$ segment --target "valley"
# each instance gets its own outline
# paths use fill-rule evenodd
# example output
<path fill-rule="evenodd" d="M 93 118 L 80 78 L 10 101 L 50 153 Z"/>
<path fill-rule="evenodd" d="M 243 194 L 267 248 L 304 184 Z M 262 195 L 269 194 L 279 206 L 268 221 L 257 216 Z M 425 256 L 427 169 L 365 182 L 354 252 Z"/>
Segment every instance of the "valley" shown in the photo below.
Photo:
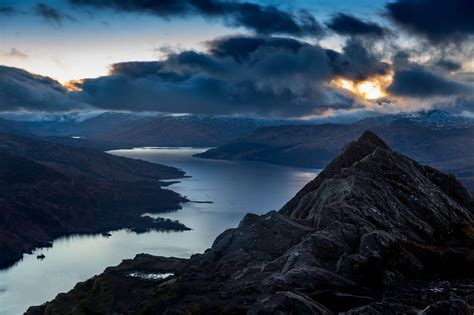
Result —
<path fill-rule="evenodd" d="M 0 304 L 6 306 L 1 315 L 15 315 L 25 311 L 29 305 L 37 305 L 52 299 L 60 292 L 66 292 L 73 288 L 75 284 L 102 272 L 106 267 L 115 265 L 127 258 L 131 258 L 140 253 L 186 258 L 209 247 L 215 237 L 226 229 L 236 226 L 244 214 L 251 211 L 265 211 L 279 208 L 299 189 L 316 175 L 319 170 L 301 169 L 270 165 L 254 162 L 231 162 L 213 161 L 195 158 L 191 156 L 206 149 L 190 148 L 138 148 L 111 151 L 110 154 L 157 163 L 161 163 L 185 170 L 187 177 L 162 181 L 166 183 L 175 182 L 167 188 L 191 201 L 182 203 L 178 211 L 150 213 L 151 209 L 145 206 L 136 207 L 136 213 L 177 221 L 191 229 L 180 231 L 172 229 L 147 231 L 138 233 L 119 227 L 109 237 L 98 234 L 76 234 L 55 239 L 49 248 L 38 248 L 11 267 L 0 271 Z M 37 291 L 37 283 L 43 283 L 45 288 Z M 39 254 L 45 254 L 43 261 L 36 258 Z M 204 201 L 212 203 L 196 203 L 192 201 Z"/>

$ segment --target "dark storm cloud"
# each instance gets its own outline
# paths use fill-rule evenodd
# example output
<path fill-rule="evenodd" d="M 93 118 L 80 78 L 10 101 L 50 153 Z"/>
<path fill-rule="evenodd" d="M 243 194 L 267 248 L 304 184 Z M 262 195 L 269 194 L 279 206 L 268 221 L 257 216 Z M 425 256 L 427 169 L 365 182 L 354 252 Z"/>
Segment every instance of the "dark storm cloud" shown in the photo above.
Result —
<path fill-rule="evenodd" d="M 306 103 L 294 104 L 294 109 L 289 105 L 295 100 L 290 92 L 277 94 L 259 88 L 249 81 L 243 81 L 237 82 L 231 86 L 228 82 L 214 78 L 198 75 L 189 77 L 183 84 L 175 84 L 150 78 L 143 78 L 131 79 L 127 77 L 115 75 L 86 81 L 83 86 L 85 99 L 101 108 L 110 110 L 157 111 L 180 113 L 227 114 L 261 114 L 273 116 L 299 115 L 311 111 L 311 106 Z"/>
<path fill-rule="evenodd" d="M 276 49 L 283 48 L 289 49 L 295 52 L 307 44 L 297 40 L 289 38 L 271 37 L 266 38 L 249 36 L 230 36 L 216 39 L 207 43 L 211 54 L 218 57 L 223 57 L 230 56 L 237 61 L 244 61 L 252 53 L 261 47 L 272 47 Z"/>
<path fill-rule="evenodd" d="M 85 105 L 77 101 L 70 99 L 66 90 L 56 81 L 51 78 L 32 74 L 24 70 L 12 67 L 0 66 L 0 111 L 16 111 L 20 110 L 41 111 L 67 111 L 73 109 L 85 108 Z"/>
<path fill-rule="evenodd" d="M 390 90 L 395 96 L 420 98 L 436 96 L 448 96 L 452 99 L 464 96 L 469 99 L 470 83 L 461 83 L 442 71 L 456 65 L 448 63 L 451 59 L 439 57 L 425 67 L 410 63 L 410 56 L 403 51 L 396 55 L 393 66 L 381 61 L 381 57 L 371 48 L 372 40 L 365 37 L 350 37 L 339 52 L 292 38 L 265 36 L 227 36 L 207 42 L 207 51 L 201 52 L 190 50 L 177 53 L 171 50 L 162 60 L 144 62 L 124 62 L 111 65 L 109 75 L 74 83 L 83 91 L 68 92 L 59 83 L 49 78 L 35 75 L 19 69 L 5 67 L 1 68 L 0 85 L 0 110 L 71 111 L 87 107 L 103 110 L 153 111 L 179 113 L 256 115 L 270 117 L 298 117 L 321 114 L 327 110 L 361 112 L 367 103 L 348 92 L 343 92 L 328 84 L 333 78 L 342 77 L 358 81 L 395 71 L 394 83 Z"/>
<path fill-rule="evenodd" d="M 169 55 L 167 60 L 164 64 L 164 68 L 177 73 L 183 73 L 181 74 L 203 72 L 209 74 L 216 75 L 220 74 L 225 75 L 230 75 L 229 66 L 230 66 L 227 62 L 212 57 L 207 54 L 193 51 L 185 51 L 178 54 L 173 54 Z"/>
<path fill-rule="evenodd" d="M 432 42 L 436 43 L 452 41 L 461 41 L 466 39 L 468 35 L 474 35 L 474 4 L 472 0 L 398 0 L 387 4 L 388 15 L 395 21 L 409 30 L 425 36 Z"/>
<path fill-rule="evenodd" d="M 325 49 L 317 45 L 288 38 L 249 36 L 221 37 L 207 43 L 208 52 L 185 51 L 178 53 L 170 53 L 164 60 L 149 62 L 130 62 L 114 64 L 109 75 L 100 78 L 85 80 L 82 86 L 81 100 L 101 109 L 108 110 L 153 111 L 184 113 L 225 114 L 249 114 L 278 117 L 298 117 L 318 114 L 328 109 L 339 110 L 359 110 L 363 107 L 356 98 L 329 87 L 327 83 L 338 76 L 358 81 L 374 76 L 387 74 L 391 71 L 395 72 L 394 81 L 388 92 L 394 96 L 417 98 L 449 97 L 453 100 L 470 97 L 473 91 L 471 84 L 458 81 L 444 71 L 458 67 L 455 62 L 444 58 L 425 66 L 409 63 L 409 55 L 402 51 L 395 55 L 393 65 L 380 61 L 380 57 L 369 48 L 370 42 L 353 38 L 347 41 L 341 52 Z"/>
<path fill-rule="evenodd" d="M 377 37 L 381 37 L 386 34 L 386 30 L 377 24 L 372 22 L 363 21 L 353 16 L 342 13 L 339 13 L 332 18 L 326 25 L 331 29 L 341 35 L 353 36 L 364 35 Z"/>
<path fill-rule="evenodd" d="M 155 74 L 161 70 L 161 63 L 156 61 L 150 61 L 148 62 L 125 62 L 113 64 L 111 65 L 110 72 L 114 74 L 122 74 L 131 77 L 137 77 Z"/>
<path fill-rule="evenodd" d="M 19 69 L 3 67 L 0 83 L 2 110 L 20 110 L 63 111 L 84 108 L 84 104 L 97 109 L 143 111 L 154 111 L 182 113 L 229 114 L 253 114 L 262 116 L 297 117 L 319 113 L 327 109 L 351 109 L 360 106 L 357 102 L 327 85 L 332 78 L 342 73 L 355 77 L 364 77 L 379 71 L 377 63 L 367 64 L 367 51 L 349 47 L 341 53 L 324 49 L 318 45 L 314 45 L 288 38 L 236 36 L 217 39 L 208 43 L 208 52 L 185 51 L 178 53 L 171 53 L 161 61 L 117 63 L 111 66 L 109 75 L 94 79 L 86 79 L 74 85 L 83 91 L 67 92 L 59 83 L 49 78 L 35 75 Z M 365 64 L 366 73 L 360 65 Z"/>
<path fill-rule="evenodd" d="M 77 94 L 81 100 L 98 108 L 108 110 L 154 111 L 185 113 L 228 114 L 252 114 L 264 116 L 295 117 L 319 113 L 327 109 L 351 109 L 361 107 L 359 103 L 346 94 L 341 93 L 327 85 L 330 80 L 339 76 L 359 80 L 375 75 L 388 73 L 389 65 L 379 61 L 360 41 L 354 40 L 349 41 L 341 53 L 304 42 L 289 38 L 269 37 L 234 36 L 221 38 L 208 42 L 208 52 L 185 51 L 178 53 L 170 53 L 164 60 L 148 62 L 132 62 L 118 63 L 111 66 L 110 75 L 94 79 L 85 80 L 82 85 L 83 92 Z"/>
<path fill-rule="evenodd" d="M 309 44 L 298 40 L 289 38 L 271 37 L 235 36 L 229 36 L 216 39 L 207 43 L 211 55 L 218 57 L 231 57 L 237 61 L 242 62 L 247 60 L 249 56 L 258 50 L 264 51 L 283 50 L 296 54 L 302 49 L 306 47 L 317 47 L 323 50 L 325 55 L 325 61 L 330 69 L 333 76 L 343 76 L 350 79 L 358 80 L 362 80 L 374 75 L 385 75 L 390 69 L 390 65 L 379 61 L 379 57 L 374 54 L 370 49 L 366 48 L 364 41 L 353 39 L 347 41 L 341 53 L 328 49 L 323 49 L 318 46 Z M 261 59 L 267 56 L 261 55 Z M 285 67 L 284 64 L 279 67 Z"/>
<path fill-rule="evenodd" d="M 260 34 L 266 35 L 275 34 L 283 34 L 301 37 L 306 36 L 318 36 L 322 34 L 323 30 L 319 23 L 306 11 L 302 10 L 296 15 L 281 10 L 273 6 L 264 6 L 254 3 L 233 1 L 203 0 L 152 1 L 146 0 L 133 1 L 111 0 L 69 0 L 73 5 L 90 6 L 104 9 L 109 8 L 124 12 L 135 12 L 155 15 L 164 18 L 170 18 L 178 16 L 195 15 L 200 15 L 213 18 L 221 18 L 229 25 L 246 28 Z"/>
<path fill-rule="evenodd" d="M 318 46 L 304 43 L 296 44 L 296 40 L 258 37 L 254 41 L 248 37 L 226 37 L 209 43 L 209 53 L 189 51 L 169 55 L 165 60 L 153 62 L 137 62 L 121 63 L 113 65 L 109 76 L 83 81 L 81 99 L 102 109 L 117 110 L 157 111 L 214 114 L 253 114 L 265 116 L 294 117 L 312 114 L 327 108 L 350 108 L 357 105 L 350 100 L 334 93 L 324 84 L 333 77 L 326 50 Z M 231 51 L 231 47 L 240 51 L 240 47 L 252 47 L 245 50 L 245 55 L 237 55 Z"/>
<path fill-rule="evenodd" d="M 67 14 L 60 11 L 55 8 L 48 5 L 44 3 L 38 3 L 35 7 L 34 9 L 36 14 L 41 17 L 46 21 L 56 26 L 62 26 L 63 21 L 66 20 L 72 21 L 76 20 Z"/>
<path fill-rule="evenodd" d="M 384 75 L 388 73 L 391 68 L 389 64 L 380 61 L 378 57 L 369 49 L 368 49 L 363 41 L 352 39 L 350 39 L 344 47 L 342 53 L 331 50 L 327 50 L 327 52 L 332 70 L 335 75 L 358 81 L 366 79 L 371 76 Z"/>
<path fill-rule="evenodd" d="M 474 89 L 472 85 L 461 83 L 441 74 L 424 68 L 419 65 L 409 65 L 409 66 L 395 71 L 393 82 L 389 89 L 389 92 L 395 95 L 408 97 L 423 98 L 441 96 L 447 96 L 468 95 L 474 93 Z"/>
<path fill-rule="evenodd" d="M 231 25 L 244 27 L 254 31 L 259 34 L 269 35 L 272 34 L 284 34 L 302 37 L 303 36 L 318 36 L 323 33 L 322 28 L 312 15 L 302 9 L 297 17 L 271 6 L 262 7 L 256 4 L 247 3 L 237 4 L 231 4 L 225 16 L 229 18 Z"/>

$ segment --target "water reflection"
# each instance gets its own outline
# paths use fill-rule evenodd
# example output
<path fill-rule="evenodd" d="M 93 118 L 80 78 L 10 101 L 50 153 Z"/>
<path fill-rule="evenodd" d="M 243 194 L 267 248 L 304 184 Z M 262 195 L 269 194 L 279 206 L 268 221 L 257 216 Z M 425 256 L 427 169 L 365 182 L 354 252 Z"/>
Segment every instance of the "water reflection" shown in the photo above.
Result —
<path fill-rule="evenodd" d="M 138 253 L 148 253 L 156 255 L 181 257 L 185 258 L 196 252 L 201 252 L 210 246 L 215 237 L 225 229 L 236 226 L 246 212 L 263 213 L 273 209 L 278 209 L 306 183 L 315 176 L 315 170 L 289 168 L 254 162 L 240 162 L 205 160 L 190 157 L 204 149 L 186 148 L 138 148 L 130 150 L 115 150 L 110 153 L 170 165 L 186 170 L 186 175 L 193 176 L 169 187 L 192 200 L 203 201 L 212 201 L 212 203 L 186 203 L 180 211 L 163 214 L 159 216 L 179 220 L 188 226 L 193 230 L 182 232 L 152 232 L 137 234 L 124 230 L 112 232 L 110 237 L 99 235 L 89 235 L 65 237 L 55 240 L 51 248 L 39 249 L 30 255 L 25 255 L 23 260 L 11 268 L 0 271 L 0 315 L 20 314 L 30 305 L 37 305 L 51 299 L 59 293 L 70 290 L 75 284 L 103 271 L 105 267 L 118 264 L 122 259 L 134 257 Z M 41 253 L 46 256 L 41 262 L 36 257 Z"/>

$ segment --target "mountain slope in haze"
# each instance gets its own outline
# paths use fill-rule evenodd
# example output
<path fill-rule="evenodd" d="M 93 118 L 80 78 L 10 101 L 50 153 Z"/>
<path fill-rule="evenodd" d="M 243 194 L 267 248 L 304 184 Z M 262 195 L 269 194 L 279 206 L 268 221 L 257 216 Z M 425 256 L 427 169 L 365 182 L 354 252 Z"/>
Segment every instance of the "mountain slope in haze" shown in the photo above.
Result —
<path fill-rule="evenodd" d="M 166 179 L 182 177 L 184 172 L 172 167 L 116 156 L 91 149 L 78 148 L 33 138 L 0 133 L 0 150 L 16 155 L 31 159 L 40 163 L 51 167 L 65 173 L 86 177 L 101 179 L 111 179 L 124 181 L 128 181 Z"/>
<path fill-rule="evenodd" d="M 21 123 L 0 118 L 0 132 L 8 133 L 12 134 L 29 136 L 31 133 L 25 125 Z"/>
<path fill-rule="evenodd" d="M 114 142 L 119 141 L 125 143 L 129 143 L 135 146 L 215 146 L 232 140 L 249 133 L 262 126 L 270 124 L 264 120 L 260 120 L 248 118 L 220 117 L 212 116 L 187 115 L 185 116 L 164 116 L 148 117 L 131 121 L 104 132 L 91 133 L 89 128 L 84 129 L 86 137 L 94 140 Z M 94 119 L 99 119 L 103 117 L 97 117 Z M 88 121 L 89 124 L 94 118 Z"/>
<path fill-rule="evenodd" d="M 278 126 L 261 128 L 249 135 L 228 144 L 201 153 L 195 156 L 205 158 L 235 160 L 252 160 L 284 165 L 315 168 L 323 168 L 334 158 L 345 143 L 352 140 L 364 130 L 369 129 L 376 133 L 394 149 L 419 161 L 455 174 L 461 178 L 470 189 L 474 189 L 474 151 L 469 149 L 474 147 L 474 120 L 455 116 L 441 111 L 432 111 L 414 114 L 385 116 L 365 119 L 350 125 L 328 124 L 309 126 Z"/>
<path fill-rule="evenodd" d="M 89 140 L 73 136 L 69 136 L 69 134 L 75 134 L 74 127 L 78 122 L 73 115 L 70 119 L 65 119 L 64 115 L 58 117 L 58 120 L 43 121 L 39 120 L 34 121 L 23 121 L 11 120 L 0 118 L 0 132 L 10 134 L 30 137 L 51 142 L 73 146 L 77 147 L 88 148 L 104 151 L 109 150 L 123 148 L 123 144 Z"/>
<path fill-rule="evenodd" d="M 99 142 L 112 148 L 120 147 L 143 146 L 216 146 L 233 140 L 250 133 L 260 127 L 284 123 L 282 121 L 239 117 L 210 116 L 200 115 L 183 115 L 179 116 L 167 115 L 152 115 L 112 112 L 107 112 L 84 120 L 76 120 L 72 117 L 61 117 L 57 119 L 38 121 L 22 121 L 23 125 L 37 135 L 42 136 L 70 137 L 75 136 L 94 142 Z"/>
<path fill-rule="evenodd" d="M 0 133 L 0 203 L 2 210 L 0 214 L 0 267 L 8 266 L 21 258 L 23 253 L 29 252 L 35 247 L 48 245 L 50 241 L 59 236 L 75 233 L 94 233 L 123 228 L 129 228 L 138 231 L 149 229 L 187 229 L 183 224 L 161 219 L 154 220 L 140 215 L 147 210 L 158 212 L 178 209 L 185 198 L 169 190 L 162 188 L 167 185 L 159 180 L 183 177 L 184 173 L 174 168 L 116 156 L 93 150 L 75 148 L 30 138 Z"/>
<path fill-rule="evenodd" d="M 28 309 L 27 314 L 124 314 L 223 314 L 332 314 L 342 312 L 353 314 L 471 314 L 474 306 L 474 210 L 472 197 L 456 178 L 416 162 L 392 150 L 372 132 L 365 132 L 360 138 L 344 147 L 343 152 L 278 212 L 272 211 L 263 215 L 247 214 L 236 228 L 227 230 L 217 237 L 210 249 L 187 260 L 140 255 L 132 260 L 125 260 L 119 266 L 107 268 L 104 273 L 78 284 L 68 294 L 59 294 L 53 301 Z"/>

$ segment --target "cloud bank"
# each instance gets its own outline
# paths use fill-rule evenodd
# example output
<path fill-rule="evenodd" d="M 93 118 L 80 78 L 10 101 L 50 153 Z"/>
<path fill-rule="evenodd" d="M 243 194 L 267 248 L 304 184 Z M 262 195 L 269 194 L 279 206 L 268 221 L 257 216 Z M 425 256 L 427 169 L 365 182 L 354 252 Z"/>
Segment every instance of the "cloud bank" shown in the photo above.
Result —
<path fill-rule="evenodd" d="M 407 55 L 400 53 L 390 62 L 382 61 L 379 55 L 370 48 L 370 42 L 351 37 L 340 52 L 292 38 L 260 36 L 227 36 L 207 42 L 207 52 L 189 50 L 178 53 L 169 53 L 164 60 L 140 62 L 124 62 L 111 65 L 109 75 L 92 79 L 85 79 L 70 84 L 68 90 L 50 78 L 34 75 L 19 69 L 4 67 L 0 68 L 0 110 L 63 111 L 91 108 L 101 110 L 153 111 L 161 112 L 235 115 L 248 115 L 285 118 L 312 117 L 329 113 L 380 111 L 392 111 L 397 108 L 397 99 L 402 98 L 411 102 L 446 97 L 459 103 L 472 104 L 473 83 L 457 81 L 445 68 L 455 68 L 456 64 L 445 63 L 441 65 L 423 66 L 410 62 Z M 340 78 L 361 81 L 394 73 L 393 82 L 389 88 L 389 97 L 374 101 L 368 101 L 330 84 L 333 79 Z"/>
<path fill-rule="evenodd" d="M 312 36 L 312 37 L 321 35 L 323 30 L 314 17 L 304 10 L 300 10 L 296 15 L 279 9 L 274 6 L 264 6 L 256 3 L 232 1 L 206 0 L 192 0 L 158 1 L 141 0 L 133 1 L 111 0 L 104 1 L 100 0 L 69 0 L 72 5 L 104 9 L 113 9 L 117 11 L 142 13 L 154 15 L 163 18 L 169 18 L 192 15 L 200 15 L 206 17 L 223 19 L 226 24 L 235 27 L 243 27 L 262 35 L 269 35 L 273 34 L 282 35 L 290 35 L 298 37 Z"/>
<path fill-rule="evenodd" d="M 353 16 L 342 13 L 339 13 L 332 18 L 326 25 L 331 29 L 337 33 L 341 35 L 355 36 L 360 35 L 364 35 L 377 37 L 381 37 L 386 35 L 387 31 L 383 28 L 377 24 L 372 22 L 367 21 L 363 21 Z"/>
<path fill-rule="evenodd" d="M 48 77 L 33 74 L 21 69 L 3 66 L 0 66 L 0 111 L 44 111 L 49 112 L 60 111 L 68 111 L 76 109 L 86 109 L 90 106 L 72 98 L 64 87 L 58 82 Z"/>
<path fill-rule="evenodd" d="M 352 78 L 364 79 L 373 75 L 384 74 L 389 70 L 389 65 L 374 59 L 369 51 L 355 40 L 350 42 L 341 53 L 312 44 L 288 38 L 240 36 L 230 36 L 208 42 L 208 52 L 185 51 L 177 54 L 170 54 L 165 60 L 150 62 L 127 62 L 112 65 L 110 75 L 94 79 L 84 80 L 81 86 L 81 100 L 105 110 L 163 111 L 168 112 L 218 114 L 246 114 L 276 117 L 296 117 L 316 115 L 330 109 L 345 109 L 358 108 L 364 106 L 343 92 L 327 84 L 334 78 L 342 75 Z"/>
<path fill-rule="evenodd" d="M 433 71 L 428 70 L 418 65 L 411 65 L 411 66 L 399 69 L 395 74 L 393 82 L 389 89 L 391 93 L 401 96 L 424 98 L 426 97 L 445 96 L 464 96 L 474 95 L 474 87 L 470 85 L 453 80 Z"/>
<path fill-rule="evenodd" d="M 439 43 L 449 41 L 462 41 L 466 40 L 468 35 L 474 35 L 474 5 L 472 0 L 398 0 L 387 4 L 388 15 L 396 22 L 410 31 L 424 36 L 434 43 Z"/>
<path fill-rule="evenodd" d="M 236 35 L 218 38 L 207 42 L 205 51 L 188 50 L 177 53 L 168 50 L 163 60 L 122 62 L 111 65 L 109 75 L 70 83 L 67 90 L 56 81 L 18 69 L 5 67 L 0 67 L 0 110 L 63 111 L 91 108 L 103 110 L 153 111 L 181 113 L 256 115 L 270 117 L 313 117 L 330 113 L 359 113 L 416 109 L 419 103 L 426 107 L 446 106 L 467 109 L 474 104 L 472 74 L 465 72 L 463 63 L 472 56 L 468 40 L 474 32 L 473 6 L 464 0 L 443 1 L 433 0 L 396 0 L 387 4 L 385 14 L 417 39 L 412 47 L 398 47 L 391 26 L 382 25 L 344 13 L 335 14 L 322 27 L 307 11 L 289 12 L 273 6 L 240 1 L 202 0 L 186 0 L 170 1 L 68 0 L 72 7 L 146 14 L 166 19 L 196 15 L 223 21 L 228 25 L 252 31 L 253 35 Z M 374 82 L 374 78 L 393 75 L 393 79 L 383 98 L 369 101 L 340 86 L 333 84 L 334 80 L 343 79 L 355 83 Z M 48 22 L 58 26 L 72 17 L 42 2 L 35 5 L 35 12 Z M 338 51 L 319 46 L 317 38 L 336 33 L 343 37 L 342 48 Z M 26 58 L 19 50 L 12 50 L 2 55 L 17 58 Z M 14 14 L 15 8 L 5 7 L 3 14 Z"/>

